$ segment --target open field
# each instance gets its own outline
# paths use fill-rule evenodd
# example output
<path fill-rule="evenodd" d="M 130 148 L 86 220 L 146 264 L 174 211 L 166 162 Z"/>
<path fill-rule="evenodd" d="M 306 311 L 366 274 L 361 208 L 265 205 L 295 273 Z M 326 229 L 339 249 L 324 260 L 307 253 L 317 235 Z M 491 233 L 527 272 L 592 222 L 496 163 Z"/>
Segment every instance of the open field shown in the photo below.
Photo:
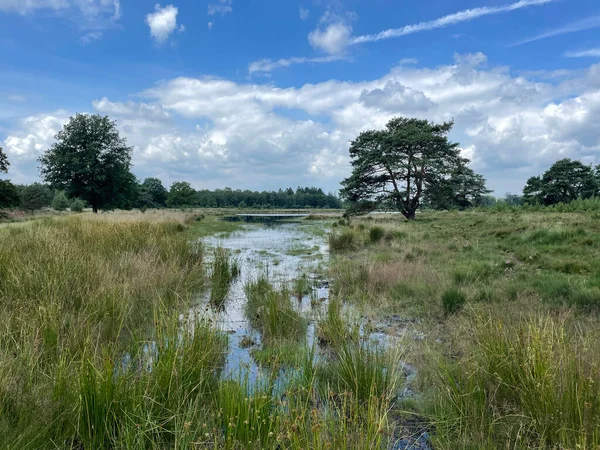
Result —
<path fill-rule="evenodd" d="M 387 334 L 405 334 L 406 360 L 418 367 L 417 399 L 395 405 L 397 416 L 410 423 L 417 415 L 420 429 L 429 431 L 435 448 L 596 448 L 600 442 L 600 351 L 597 313 L 600 309 L 600 226 L 596 213 L 515 212 L 490 212 L 423 213 L 416 222 L 403 222 L 384 217 L 357 219 L 350 226 L 337 227 L 330 239 L 334 255 L 330 267 L 338 296 L 359 306 L 375 325 Z"/>
<path fill-rule="evenodd" d="M 329 273 L 329 299 L 320 299 L 312 280 L 304 272 L 288 285 L 274 282 L 266 272 L 257 277 L 242 273 L 235 253 L 200 243 L 196 238 L 243 229 L 241 224 L 222 221 L 206 211 L 152 211 L 81 214 L 39 219 L 3 227 L 0 238 L 0 449 L 59 448 L 78 449 L 251 448 L 360 449 L 596 448 L 600 442 L 600 346 L 597 314 L 600 307 L 600 227 L 595 213 L 506 211 L 423 213 L 412 223 L 395 216 L 377 215 L 345 222 L 331 212 L 325 220 L 304 220 L 304 235 L 328 241 L 331 252 L 327 269 L 314 242 L 292 241 L 279 253 L 260 250 L 265 260 L 290 258 L 313 263 Z M 240 341 L 265 374 L 258 380 L 244 375 L 223 377 L 223 368 L 235 342 L 201 313 L 207 308 L 228 308 L 228 285 L 244 276 L 245 314 L 256 334 Z M 297 308 L 303 298 L 310 304 L 308 312 Z M 374 335 L 386 345 L 373 345 Z"/>

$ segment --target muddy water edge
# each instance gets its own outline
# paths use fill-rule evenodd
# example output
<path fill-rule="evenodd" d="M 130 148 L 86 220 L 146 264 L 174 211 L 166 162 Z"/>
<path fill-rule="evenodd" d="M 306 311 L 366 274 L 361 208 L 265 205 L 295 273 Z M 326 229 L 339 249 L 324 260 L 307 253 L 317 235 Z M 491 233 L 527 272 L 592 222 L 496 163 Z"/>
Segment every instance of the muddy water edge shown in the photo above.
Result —
<path fill-rule="evenodd" d="M 360 341 L 358 345 L 375 354 L 395 355 L 394 371 L 400 381 L 394 386 L 388 409 L 392 411 L 396 404 L 411 398 L 415 395 L 411 386 L 416 376 L 415 368 L 401 359 L 402 335 L 385 333 L 380 325 L 364 319 L 360 313 L 342 299 L 330 298 L 328 273 L 329 251 L 327 236 L 331 223 L 326 221 L 302 221 L 277 222 L 265 224 L 245 224 L 241 230 L 231 233 L 224 233 L 202 239 L 210 254 L 215 255 L 223 249 L 227 253 L 230 265 L 235 268 L 223 300 L 217 306 L 212 302 L 210 293 L 202 298 L 190 314 L 207 318 L 222 332 L 228 335 L 229 347 L 221 377 L 225 381 L 241 381 L 250 391 L 263 389 L 270 384 L 272 395 L 284 395 L 285 388 L 298 376 L 303 377 L 296 365 L 301 364 L 296 358 L 296 364 L 290 363 L 290 353 L 308 354 L 312 365 L 339 358 L 337 353 L 346 351 L 326 340 L 327 328 L 331 326 L 333 305 L 329 302 L 339 302 L 339 318 L 348 330 L 346 339 Z M 296 349 L 285 347 L 275 352 L 270 350 L 261 331 L 253 324 L 248 311 L 248 286 L 260 279 L 267 279 L 274 289 L 289 298 L 289 304 L 305 324 L 305 331 L 296 342 Z M 390 414 L 390 426 L 385 439 L 373 448 L 405 449 L 429 449 L 428 434 L 419 424 L 406 423 Z"/>

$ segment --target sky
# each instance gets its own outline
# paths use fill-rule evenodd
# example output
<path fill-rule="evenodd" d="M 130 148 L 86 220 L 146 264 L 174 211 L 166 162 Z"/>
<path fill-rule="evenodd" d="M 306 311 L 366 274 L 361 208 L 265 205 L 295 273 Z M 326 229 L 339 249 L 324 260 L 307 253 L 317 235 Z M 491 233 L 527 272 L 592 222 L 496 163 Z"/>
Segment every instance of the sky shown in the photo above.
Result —
<path fill-rule="evenodd" d="M 592 164 L 600 164 L 600 3 L 596 0 L 267 0 L 176 0 L 164 3 L 142 0 L 0 0 L 0 143 L 11 163 L 8 177 L 17 184 L 39 181 L 38 156 L 53 144 L 55 135 L 74 113 L 96 113 L 110 116 L 133 149 L 133 172 L 138 178 L 159 177 L 167 187 L 174 181 L 188 181 L 196 188 L 272 189 L 313 185 L 337 193 L 341 180 L 350 174 L 348 143 L 362 131 L 381 128 L 394 116 L 418 117 L 437 122 L 455 120 L 450 136 L 495 194 L 520 193 L 527 179 L 546 170 L 556 159 L 568 157 Z"/>

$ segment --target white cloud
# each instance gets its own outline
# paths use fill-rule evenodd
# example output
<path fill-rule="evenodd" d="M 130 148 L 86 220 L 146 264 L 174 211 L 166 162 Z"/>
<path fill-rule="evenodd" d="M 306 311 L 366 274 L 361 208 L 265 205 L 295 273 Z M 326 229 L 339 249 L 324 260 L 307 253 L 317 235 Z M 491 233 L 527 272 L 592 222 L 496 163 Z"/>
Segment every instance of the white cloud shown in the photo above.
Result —
<path fill-rule="evenodd" d="M 145 20 L 146 24 L 150 27 L 150 32 L 155 41 L 160 44 L 165 42 L 173 32 L 177 29 L 182 33 L 186 28 L 182 25 L 178 29 L 177 22 L 178 8 L 172 5 L 167 5 L 161 8 L 160 4 L 155 4 L 155 12 L 147 14 Z"/>
<path fill-rule="evenodd" d="M 301 20 L 305 20 L 308 18 L 310 13 L 309 10 L 301 6 L 299 12 L 299 13 Z"/>
<path fill-rule="evenodd" d="M 584 50 L 578 51 L 574 51 L 566 52 L 565 55 L 567 57 L 574 58 L 589 57 L 593 57 L 595 58 L 600 57 L 600 48 L 593 48 L 591 49 Z"/>
<path fill-rule="evenodd" d="M 568 24 L 522 40 L 512 46 L 517 46 L 532 42 L 557 36 L 586 30 L 600 27 L 600 15 L 598 16 L 589 17 L 579 21 Z"/>
<path fill-rule="evenodd" d="M 363 130 L 383 127 L 392 116 L 401 115 L 439 121 L 456 119 L 451 138 L 460 143 L 464 154 L 473 159 L 473 168 L 487 176 L 491 188 L 501 195 L 508 191 L 519 192 L 528 177 L 540 173 L 558 158 L 569 157 L 600 163 L 600 130 L 596 126 L 600 118 L 600 63 L 584 71 L 565 71 L 559 79 L 539 83 L 537 76 L 512 75 L 506 68 L 492 65 L 481 53 L 471 55 L 457 55 L 451 64 L 428 68 L 400 65 L 381 77 L 360 82 L 327 81 L 298 87 L 281 88 L 269 83 L 238 83 L 223 79 L 178 77 L 152 87 L 138 96 L 142 101 L 117 101 L 102 97 L 92 103 L 94 110 L 115 118 L 121 131 L 134 147 L 134 171 L 139 177 L 158 176 L 167 184 L 177 180 L 188 180 L 198 187 L 276 188 L 291 185 L 318 185 L 328 190 L 337 190 L 340 180 L 349 174 L 348 142 Z M 16 124 L 3 143 L 16 172 L 15 181 L 33 181 L 37 175 L 35 159 L 50 143 L 68 114 L 64 111 L 29 117 Z"/>
<path fill-rule="evenodd" d="M 559 0 L 520 0 L 513 3 L 500 6 L 472 8 L 454 13 L 432 20 L 404 26 L 399 28 L 385 30 L 377 33 L 352 37 L 352 27 L 350 23 L 357 16 L 351 13 L 341 17 L 329 11 L 320 19 L 319 26 L 308 35 L 308 41 L 313 48 L 331 55 L 342 54 L 348 47 L 359 44 L 396 38 L 420 32 L 432 30 L 474 20 L 481 17 L 499 14 L 534 6 L 540 6 Z M 280 67 L 287 67 L 292 64 L 299 64 L 309 62 L 330 62 L 325 59 L 318 60 L 308 57 L 297 57 L 293 58 L 281 58 L 282 64 L 272 66 L 271 70 Z"/>
<path fill-rule="evenodd" d="M 532 6 L 537 6 L 546 4 L 557 0 L 521 0 L 514 3 L 495 7 L 482 7 L 469 9 L 457 12 L 432 20 L 404 26 L 400 28 L 390 29 L 374 34 L 370 34 L 356 37 L 352 39 L 351 44 L 358 44 L 368 42 L 374 42 L 387 39 L 399 37 L 419 32 L 441 28 L 460 23 L 470 21 L 485 16 L 494 15 Z"/>
<path fill-rule="evenodd" d="M 104 33 L 97 31 L 94 32 L 89 32 L 82 36 L 78 41 L 78 43 L 84 46 L 92 43 L 101 39 Z"/>
<path fill-rule="evenodd" d="M 207 10 L 209 15 L 213 16 L 217 14 L 224 15 L 233 11 L 232 6 L 232 0 L 219 0 L 215 3 L 210 3 Z"/>
<path fill-rule="evenodd" d="M 346 59 L 346 58 L 340 55 L 327 55 L 329 56 L 317 57 L 312 57 L 308 58 L 304 57 L 298 57 L 284 58 L 277 60 L 263 59 L 252 62 L 249 66 L 249 74 L 260 73 L 267 73 L 279 68 L 289 67 L 294 64 L 309 63 L 320 63 L 336 61 Z"/>
<path fill-rule="evenodd" d="M 350 41 L 350 37 L 352 32 L 352 28 L 349 24 L 341 22 L 330 24 L 324 29 L 318 28 L 312 31 L 308 36 L 309 42 L 313 48 L 331 54 L 335 54 L 339 53 L 345 49 Z"/>
<path fill-rule="evenodd" d="M 0 11 L 13 12 L 23 15 L 33 14 L 39 10 L 49 10 L 59 14 L 63 14 L 78 24 L 81 29 L 86 30 L 96 30 L 109 28 L 113 26 L 115 22 L 119 20 L 121 13 L 121 9 L 119 0 L 0 0 Z"/>

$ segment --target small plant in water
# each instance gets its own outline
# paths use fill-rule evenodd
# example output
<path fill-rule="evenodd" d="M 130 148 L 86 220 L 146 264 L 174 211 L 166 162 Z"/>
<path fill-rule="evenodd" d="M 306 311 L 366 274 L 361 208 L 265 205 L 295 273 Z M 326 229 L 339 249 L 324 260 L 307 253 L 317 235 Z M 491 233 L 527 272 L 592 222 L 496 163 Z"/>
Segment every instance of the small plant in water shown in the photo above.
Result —
<path fill-rule="evenodd" d="M 210 303 L 221 308 L 228 293 L 231 282 L 234 276 L 232 272 L 240 273 L 236 262 L 233 266 L 230 260 L 230 255 L 228 250 L 220 247 L 214 248 L 213 257 L 213 268 L 211 278 L 212 290 L 211 288 Z"/>

